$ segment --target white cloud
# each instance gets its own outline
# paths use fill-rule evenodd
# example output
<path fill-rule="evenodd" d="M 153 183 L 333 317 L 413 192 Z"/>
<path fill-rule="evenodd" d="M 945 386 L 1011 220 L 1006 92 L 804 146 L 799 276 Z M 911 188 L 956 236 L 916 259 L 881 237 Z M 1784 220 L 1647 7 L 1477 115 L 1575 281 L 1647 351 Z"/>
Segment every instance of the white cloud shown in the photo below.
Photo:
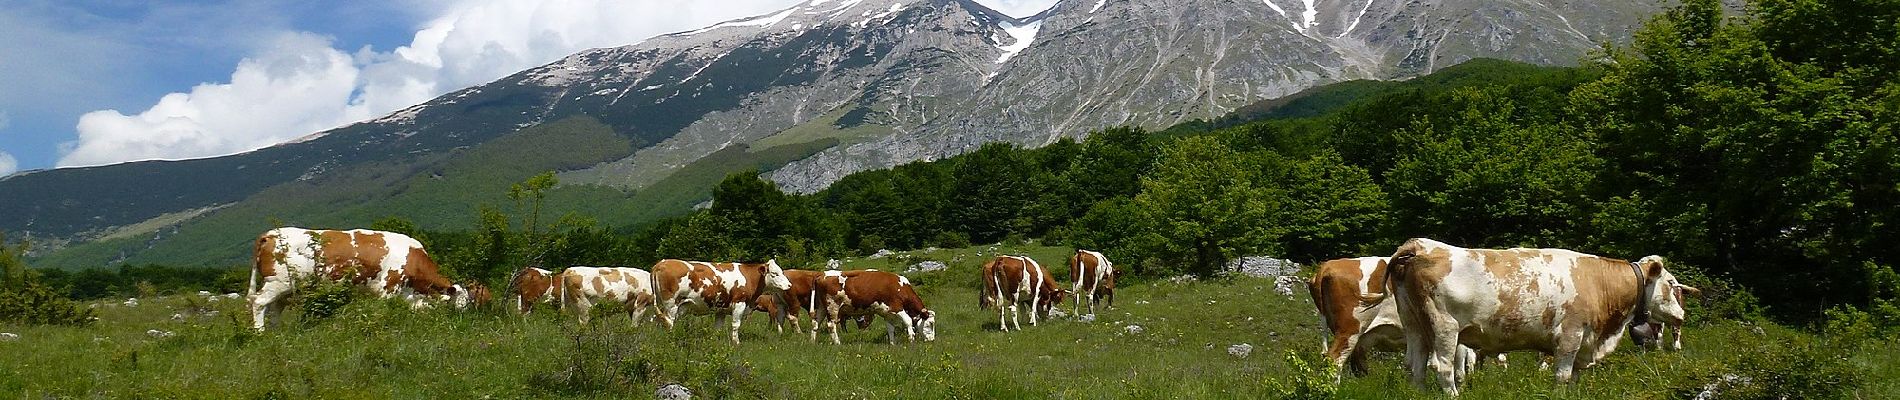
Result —
<path fill-rule="evenodd" d="M 113 110 L 92 111 L 79 118 L 77 140 L 62 144 L 58 166 L 88 166 L 139 160 L 207 157 L 249 151 L 404 108 L 450 91 L 483 83 L 589 48 L 625 45 L 660 34 L 703 27 L 724 20 L 762 14 L 793 5 L 795 0 L 466 0 L 437 4 L 436 17 L 417 30 L 409 44 L 390 51 L 336 49 L 326 36 L 303 32 L 282 34 L 262 51 L 241 61 L 227 83 L 202 83 L 186 93 L 170 93 L 146 110 L 128 114 Z M 1010 15 L 1028 16 L 1053 4 L 1054 0 L 987 0 L 982 2 Z"/>
<path fill-rule="evenodd" d="M 4 177 L 12 174 L 17 171 L 18 164 L 16 159 L 11 154 L 1 151 L 0 152 L 0 177 Z"/>
<path fill-rule="evenodd" d="M 208 157 L 252 150 L 397 110 L 456 89 L 484 83 L 588 48 L 624 45 L 663 33 L 687 30 L 724 20 L 763 13 L 795 3 L 787 0 L 682 1 L 678 0 L 469 0 L 442 5 L 438 15 L 414 34 L 411 43 L 388 52 L 365 48 L 352 52 L 336 49 L 328 38 L 308 32 L 287 33 L 238 65 L 229 82 L 201 84 L 184 93 L 169 93 L 148 109 L 128 114 L 111 109 L 84 114 L 77 125 L 78 140 L 63 144 L 58 166 L 88 166 L 140 160 Z"/>
<path fill-rule="evenodd" d="M 8 113 L 4 110 L 0 110 L 0 130 L 4 130 L 11 125 L 11 119 Z"/>

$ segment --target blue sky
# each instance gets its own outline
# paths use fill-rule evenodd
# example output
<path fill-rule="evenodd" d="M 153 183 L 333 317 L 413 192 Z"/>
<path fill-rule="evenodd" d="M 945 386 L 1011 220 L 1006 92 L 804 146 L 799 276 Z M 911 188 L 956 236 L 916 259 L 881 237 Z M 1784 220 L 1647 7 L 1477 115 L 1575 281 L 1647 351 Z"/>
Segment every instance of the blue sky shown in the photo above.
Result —
<path fill-rule="evenodd" d="M 629 44 L 657 34 L 692 29 L 729 19 L 761 14 L 798 4 L 798 0 L 218 0 L 167 1 L 103 0 L 0 0 L 0 177 L 21 170 L 106 164 L 143 159 L 195 158 L 241 152 L 397 110 L 449 91 L 484 82 L 588 48 Z M 978 0 L 1009 15 L 1028 15 L 1050 6 L 1055 0 Z"/>

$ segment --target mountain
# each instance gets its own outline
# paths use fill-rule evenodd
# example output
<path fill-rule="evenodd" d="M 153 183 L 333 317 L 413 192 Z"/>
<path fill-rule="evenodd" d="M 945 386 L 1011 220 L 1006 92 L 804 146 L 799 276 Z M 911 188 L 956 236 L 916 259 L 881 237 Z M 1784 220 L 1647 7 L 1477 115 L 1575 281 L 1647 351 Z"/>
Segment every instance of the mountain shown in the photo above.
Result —
<path fill-rule="evenodd" d="M 627 46 L 589 50 L 476 87 L 459 90 L 392 114 L 243 154 L 197 160 L 144 162 L 33 172 L 0 179 L 0 230 L 34 238 L 42 266 L 87 266 L 121 262 L 218 263 L 240 259 L 247 237 L 273 225 L 363 226 L 380 217 L 400 216 L 431 228 L 468 228 L 478 204 L 507 204 L 506 184 L 544 170 L 557 170 L 564 185 L 549 198 L 553 209 L 588 214 L 614 225 L 635 224 L 678 213 L 703 200 L 712 181 L 729 172 L 758 167 L 790 191 L 812 192 L 854 171 L 958 154 L 995 140 L 1037 146 L 1115 124 L 1158 128 L 1196 119 L 1215 119 L 1255 102 L 1288 96 L 1319 85 L 1358 79 L 1405 79 L 1478 57 L 1550 65 L 1573 64 L 1601 42 L 1621 42 L 1659 4 L 1622 0 L 1587 4 L 1555 1 L 1065 0 L 1034 16 L 1014 19 L 967 0 L 812 0 L 781 11 L 656 37 Z"/>

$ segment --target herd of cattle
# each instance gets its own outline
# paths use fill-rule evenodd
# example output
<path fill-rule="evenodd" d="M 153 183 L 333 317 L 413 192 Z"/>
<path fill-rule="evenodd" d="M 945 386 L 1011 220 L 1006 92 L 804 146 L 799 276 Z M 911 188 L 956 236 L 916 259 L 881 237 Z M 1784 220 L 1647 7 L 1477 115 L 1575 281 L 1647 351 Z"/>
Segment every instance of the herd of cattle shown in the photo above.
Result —
<path fill-rule="evenodd" d="M 1390 256 L 1332 260 L 1320 264 L 1309 283 L 1310 294 L 1330 336 L 1324 353 L 1342 371 L 1364 372 L 1366 355 L 1374 351 L 1402 351 L 1414 384 L 1425 387 L 1433 376 L 1441 388 L 1454 395 L 1476 363 L 1516 351 L 1537 351 L 1553 364 L 1557 381 L 1568 382 L 1576 369 L 1589 367 L 1614 350 L 1626 333 L 1640 346 L 1681 347 L 1684 295 L 1700 295 L 1700 290 L 1679 283 L 1657 255 L 1631 262 L 1559 249 L 1466 249 L 1427 239 L 1411 239 Z M 587 324 L 592 306 L 605 302 L 622 303 L 636 327 L 652 307 L 661 326 L 671 329 L 682 311 L 730 319 L 731 340 L 737 344 L 742 321 L 751 311 L 765 311 L 781 333 L 787 320 L 801 334 L 800 313 L 811 320 L 810 339 L 816 341 L 821 322 L 836 344 L 841 321 L 857 321 L 862 329 L 875 317 L 886 321 L 888 341 L 896 343 L 898 331 L 910 340 L 934 341 L 937 314 L 926 307 L 907 277 L 877 270 L 811 271 L 781 268 L 775 261 L 756 263 L 686 261 L 667 258 L 650 268 L 573 266 L 558 272 L 529 267 L 514 274 L 506 294 L 522 314 L 550 302 Z M 257 239 L 249 294 L 255 329 L 263 330 L 301 281 L 314 277 L 360 285 L 383 298 L 402 298 L 418 308 L 445 301 L 459 308 L 488 302 L 490 292 L 479 284 L 457 285 L 445 278 L 417 240 L 398 233 L 367 230 L 313 230 L 287 227 L 270 230 Z M 1022 330 L 1019 306 L 1026 305 L 1032 327 L 1070 295 L 1078 316 L 1085 302 L 1091 315 L 1099 303 L 1113 305 L 1116 270 L 1101 252 L 1078 250 L 1069 260 L 1071 286 L 1062 289 L 1048 270 L 1029 257 L 1000 255 L 981 265 L 979 307 L 997 310 L 1000 330 Z M 1673 328 L 1673 339 L 1664 344 L 1662 336 Z"/>

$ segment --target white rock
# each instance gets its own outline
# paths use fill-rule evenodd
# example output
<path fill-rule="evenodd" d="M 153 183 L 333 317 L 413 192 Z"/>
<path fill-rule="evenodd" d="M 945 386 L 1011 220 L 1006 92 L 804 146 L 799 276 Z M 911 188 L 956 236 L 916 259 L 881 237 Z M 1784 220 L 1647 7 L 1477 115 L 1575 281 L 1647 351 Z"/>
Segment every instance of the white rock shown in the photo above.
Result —
<path fill-rule="evenodd" d="M 20 339 L 20 335 L 13 333 L 0 333 L 0 341 L 16 341 Z"/>
<path fill-rule="evenodd" d="M 1284 296 L 1292 297 L 1295 293 L 1295 287 L 1303 283 L 1302 279 L 1296 276 L 1283 275 L 1275 278 L 1275 291 Z"/>
<path fill-rule="evenodd" d="M 236 293 L 227 293 L 223 296 L 229 299 L 236 299 L 240 298 L 240 295 Z"/>
<path fill-rule="evenodd" d="M 826 269 L 831 270 L 840 270 L 843 264 L 840 260 L 836 259 L 829 259 L 826 264 Z"/>
<path fill-rule="evenodd" d="M 135 307 L 139 305 L 138 299 L 134 298 L 129 298 L 120 304 L 128 307 Z"/>
<path fill-rule="evenodd" d="M 154 329 L 152 329 L 145 332 L 150 336 L 154 338 L 167 338 L 175 336 L 175 333 L 170 331 L 165 331 Z"/>
<path fill-rule="evenodd" d="M 1050 318 L 1063 318 L 1068 316 L 1067 312 L 1062 310 L 1061 308 L 1051 308 L 1048 313 Z"/>
<path fill-rule="evenodd" d="M 866 258 L 876 259 L 886 257 L 896 253 L 887 249 L 881 249 Z"/>
<path fill-rule="evenodd" d="M 209 292 L 200 290 L 202 291 L 197 291 L 197 295 L 203 297 L 210 296 L 213 294 Z"/>
<path fill-rule="evenodd" d="M 946 269 L 948 267 L 944 263 L 936 261 L 924 261 L 912 265 L 907 268 L 905 272 L 928 272 Z"/>
<path fill-rule="evenodd" d="M 670 383 L 659 388 L 656 392 L 656 398 L 663 400 L 688 400 L 692 398 L 692 393 L 686 388 L 676 383 Z"/>
<path fill-rule="evenodd" d="M 1293 261 L 1262 256 L 1253 256 L 1249 257 L 1243 257 L 1232 260 L 1225 266 L 1227 271 L 1258 277 L 1267 277 L 1295 275 L 1299 272 L 1300 266 Z"/>
<path fill-rule="evenodd" d="M 1132 324 L 1124 327 L 1125 332 L 1128 334 L 1142 334 L 1145 330 L 1142 326 L 1138 325 L 1132 325 Z"/>
<path fill-rule="evenodd" d="M 182 313 L 175 313 L 171 316 L 171 320 L 176 321 L 182 321 L 186 318 L 185 317 Z"/>
<path fill-rule="evenodd" d="M 1090 323 L 1096 320 L 1096 314 L 1086 314 L 1078 317 L 1078 321 L 1085 323 Z"/>
<path fill-rule="evenodd" d="M 1253 349 L 1252 345 L 1244 343 L 1233 345 L 1228 347 L 1227 351 L 1229 354 L 1238 358 L 1244 358 L 1248 357 Z"/>

